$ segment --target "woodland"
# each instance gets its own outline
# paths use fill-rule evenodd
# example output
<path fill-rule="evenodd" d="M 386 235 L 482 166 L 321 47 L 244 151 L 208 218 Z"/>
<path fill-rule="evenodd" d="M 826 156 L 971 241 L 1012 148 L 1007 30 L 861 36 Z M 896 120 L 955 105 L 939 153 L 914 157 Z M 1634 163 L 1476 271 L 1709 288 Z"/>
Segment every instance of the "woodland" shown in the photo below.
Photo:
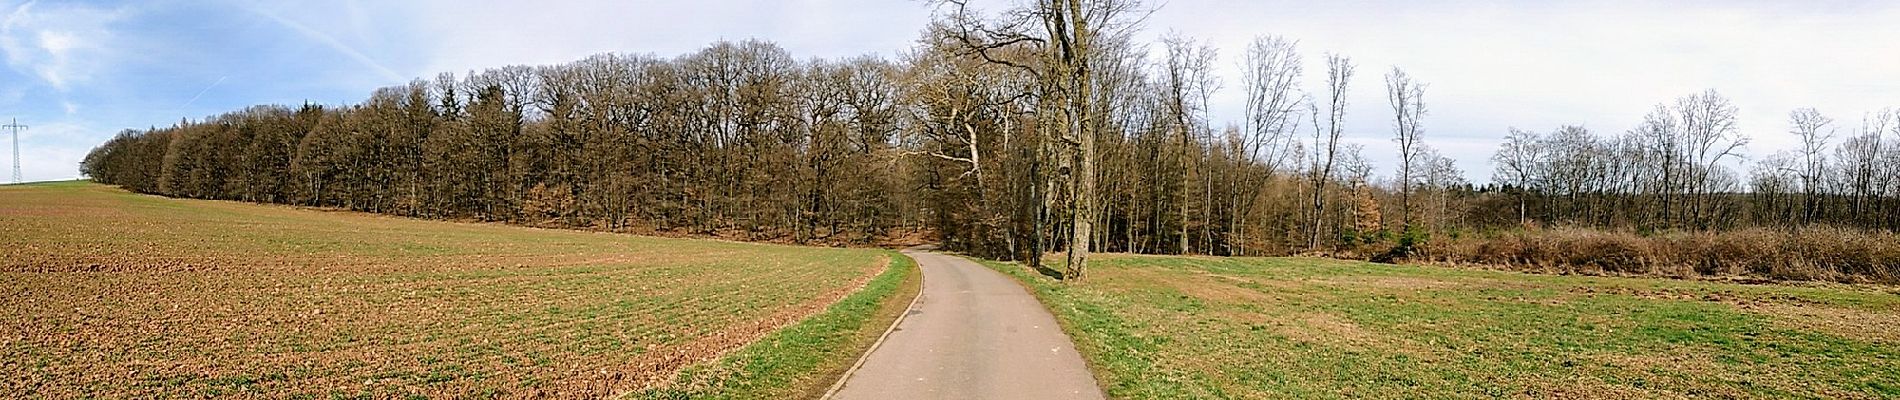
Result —
<path fill-rule="evenodd" d="M 155 195 L 337 208 L 420 218 L 495 221 L 541 226 L 831 245 L 872 245 L 921 235 L 969 255 L 1041 265 L 1050 253 L 1066 279 L 1083 278 L 1089 252 L 1262 256 L 1301 254 L 1378 260 L 1473 264 L 1566 272 L 1895 282 L 1900 274 L 1900 111 L 1872 110 L 1855 123 L 1807 109 L 1790 110 L 1787 127 L 1739 127 L 1735 102 L 1713 89 L 1659 102 L 1637 125 L 1612 129 L 1560 126 L 1526 130 L 1501 126 L 1492 171 L 1461 171 L 1432 145 L 1427 84 L 1401 67 L 1363 67 L 1347 55 L 1303 49 L 1297 39 L 1262 34 L 1237 52 L 1171 33 L 1155 44 L 1137 41 L 1143 5 L 1125 2 L 1048 0 L 985 13 L 955 1 L 938 2 L 938 18 L 898 55 L 804 60 L 767 40 L 721 41 L 684 55 L 602 54 L 560 65 L 520 65 L 441 75 L 375 91 L 357 105 L 262 105 L 160 127 L 124 131 L 86 156 L 81 171 L 97 181 Z M 1345 127 L 1348 92 L 1377 89 L 1385 94 L 1390 127 Z M 1244 92 L 1245 110 L 1239 121 L 1212 121 L 1208 97 L 1220 89 Z M 1750 135 L 1796 135 L 1800 148 L 1771 154 L 1749 154 Z M 1384 132 L 1399 154 L 1372 154 L 1341 139 L 1349 133 Z M 1215 77 L 1214 63 L 1240 63 L 1243 77 Z M 1393 168 L 1374 170 L 1374 157 Z"/>

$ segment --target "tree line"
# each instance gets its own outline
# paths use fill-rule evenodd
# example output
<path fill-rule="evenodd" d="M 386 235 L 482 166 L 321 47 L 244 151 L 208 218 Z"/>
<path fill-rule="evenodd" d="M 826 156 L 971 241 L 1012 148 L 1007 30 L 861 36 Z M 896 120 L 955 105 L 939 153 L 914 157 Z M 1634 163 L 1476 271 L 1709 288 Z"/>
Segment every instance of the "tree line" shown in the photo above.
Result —
<path fill-rule="evenodd" d="M 87 157 L 82 169 L 92 178 L 138 191 L 184 197 L 312 205 L 429 218 L 460 218 L 613 229 L 646 229 L 729 234 L 748 239 L 857 240 L 887 232 L 905 220 L 904 190 L 886 155 L 893 150 L 899 121 L 894 64 L 873 58 L 801 63 L 770 42 L 718 43 L 695 53 L 671 59 L 634 55 L 602 55 L 560 66 L 502 68 L 379 89 L 363 104 L 343 106 L 261 106 L 165 128 L 123 132 Z"/>
<path fill-rule="evenodd" d="M 1751 159 L 1742 151 L 1751 138 L 1741 134 L 1736 119 L 1739 109 L 1713 89 L 1657 106 L 1637 126 L 1617 135 L 1603 135 L 1581 126 L 1562 126 L 1546 134 L 1512 128 L 1493 157 L 1495 187 L 1509 195 L 1513 205 L 1474 212 L 1494 217 L 1508 213 L 1520 222 L 1644 230 L 1702 230 L 1750 227 L 1794 227 L 1818 224 L 1900 232 L 1900 145 L 1900 115 L 1892 108 L 1869 114 L 1859 125 L 1846 132 L 1832 119 L 1809 107 L 1791 111 L 1786 133 L 1797 139 L 1798 148 Z"/>
<path fill-rule="evenodd" d="M 1195 39 L 1172 34 L 1153 45 L 1136 40 L 1142 7 L 1129 1 L 1042 0 L 988 13 L 948 0 L 912 48 L 893 58 L 799 59 L 766 40 L 720 42 L 678 57 L 608 53 L 561 65 L 501 67 L 378 89 L 359 105 L 257 106 L 168 127 L 124 131 L 86 156 L 81 171 L 97 181 L 159 195 L 331 207 L 425 218 L 471 219 L 634 232 L 668 232 L 803 243 L 863 244 L 914 231 L 931 232 L 948 249 L 1039 265 L 1045 252 L 1066 252 L 1064 277 L 1081 277 L 1089 251 L 1269 256 L 1394 242 L 1401 253 L 1429 236 L 1547 224 L 1647 230 L 1714 230 L 1741 226 L 1830 224 L 1900 231 L 1900 117 L 1891 111 L 1869 116 L 1852 135 L 1811 109 L 1790 116 L 1803 149 L 1749 161 L 1733 103 L 1711 89 L 1656 107 L 1636 128 L 1608 137 L 1574 125 L 1543 133 L 1511 129 L 1493 158 L 1493 184 L 1475 185 L 1428 142 L 1426 84 L 1397 66 L 1382 74 L 1398 167 L 1385 177 L 1374 172 L 1364 148 L 1344 143 L 1346 112 L 1359 65 L 1343 54 L 1320 56 L 1322 88 L 1305 88 L 1307 57 L 1295 39 L 1258 36 L 1237 57 L 1243 73 L 1232 89 L 1212 72 L 1220 52 Z M 1247 100 L 1239 121 L 1218 124 L 1209 114 L 1209 98 L 1219 90 L 1238 90 Z"/>

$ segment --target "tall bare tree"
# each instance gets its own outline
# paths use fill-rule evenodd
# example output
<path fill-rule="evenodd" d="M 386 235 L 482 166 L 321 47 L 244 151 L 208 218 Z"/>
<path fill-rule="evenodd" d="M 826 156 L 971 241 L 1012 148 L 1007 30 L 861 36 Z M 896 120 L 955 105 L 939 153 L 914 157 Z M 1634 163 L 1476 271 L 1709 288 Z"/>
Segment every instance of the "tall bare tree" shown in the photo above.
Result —
<path fill-rule="evenodd" d="M 1260 161 L 1270 175 L 1277 174 L 1294 155 L 1290 152 L 1297 147 L 1296 131 L 1298 127 L 1301 102 L 1299 96 L 1298 81 L 1303 74 L 1302 60 L 1297 50 L 1297 42 L 1277 36 L 1261 36 L 1254 39 L 1248 46 L 1242 65 L 1242 78 L 1246 98 L 1243 130 L 1246 134 L 1248 155 Z"/>
<path fill-rule="evenodd" d="M 1163 107 L 1168 111 L 1171 133 L 1177 138 L 1176 161 L 1178 172 L 1179 237 L 1178 242 L 1180 254 L 1190 254 L 1190 229 L 1191 225 L 1190 206 L 1195 186 L 1192 182 L 1197 164 L 1206 157 L 1201 151 L 1208 142 L 1206 132 L 1207 99 L 1217 84 L 1211 74 L 1212 65 L 1216 56 L 1212 48 L 1177 34 L 1172 34 L 1162 39 L 1167 52 L 1160 69 Z M 1209 207 L 1204 197 L 1201 205 L 1204 211 Z M 1208 223 L 1204 215 L 1201 225 L 1205 230 Z M 1199 173 L 1205 181 L 1208 174 L 1205 170 Z"/>
<path fill-rule="evenodd" d="M 1394 114 L 1394 141 L 1399 147 L 1399 162 L 1398 181 L 1400 201 L 1400 217 L 1405 230 L 1411 230 L 1414 216 L 1411 198 L 1413 184 L 1417 179 L 1417 170 L 1421 169 L 1422 129 L 1421 117 L 1426 113 L 1422 99 L 1424 91 L 1423 84 L 1416 82 L 1400 68 L 1394 67 L 1386 76 L 1386 93 L 1389 104 Z"/>
<path fill-rule="evenodd" d="M 1802 208 L 1801 213 L 1802 223 L 1810 223 L 1816 219 L 1821 205 L 1818 196 L 1827 160 L 1824 152 L 1828 143 L 1833 138 L 1834 130 L 1829 126 L 1834 121 L 1812 108 L 1802 108 L 1790 112 L 1790 132 L 1798 137 L 1800 141 L 1798 151 L 1801 161 Z"/>
<path fill-rule="evenodd" d="M 1705 228 L 1709 226 L 1708 214 L 1715 212 L 1712 200 L 1713 192 L 1723 184 L 1723 176 L 1727 170 L 1722 163 L 1727 160 L 1742 157 L 1741 151 L 1750 142 L 1748 137 L 1740 134 L 1738 126 L 1739 109 L 1730 100 L 1713 89 L 1678 99 L 1676 109 L 1681 125 L 1683 142 L 1687 145 L 1692 175 L 1688 179 L 1689 193 L 1693 200 L 1688 211 L 1688 217 L 1696 227 Z"/>
<path fill-rule="evenodd" d="M 1509 132 L 1491 159 L 1495 167 L 1492 180 L 1508 185 L 1507 190 L 1511 191 L 1516 202 L 1517 220 L 1519 224 L 1527 223 L 1527 198 L 1535 176 L 1536 164 L 1542 159 L 1539 143 L 1541 139 L 1537 133 L 1510 127 Z"/>
<path fill-rule="evenodd" d="M 1837 147 L 1835 155 L 1839 165 L 1839 172 L 1850 200 L 1849 211 L 1851 215 L 1859 216 L 1868 211 L 1880 194 L 1882 176 L 1881 158 L 1891 144 L 1886 142 L 1884 136 L 1889 129 L 1900 130 L 1894 126 L 1900 124 L 1900 117 L 1896 117 L 1894 109 L 1887 109 L 1875 114 L 1870 114 L 1862 120 L 1859 133 L 1846 139 Z"/>
<path fill-rule="evenodd" d="M 1325 187 L 1332 176 L 1341 137 L 1347 102 L 1346 95 L 1355 67 L 1350 58 L 1328 52 L 1326 56 L 1327 73 L 1326 88 L 1327 98 L 1326 125 L 1320 125 L 1320 110 L 1313 100 L 1306 101 L 1312 121 L 1313 139 L 1313 164 L 1310 168 L 1309 179 L 1312 185 L 1309 222 L 1308 249 L 1319 249 L 1325 214 Z"/>
<path fill-rule="evenodd" d="M 1132 19 L 1140 4 L 1132 1 L 1041 0 L 1013 8 L 994 21 L 985 21 L 970 14 L 966 1 L 945 0 L 945 4 L 954 7 L 953 24 L 957 26 L 958 37 L 973 54 L 987 61 L 1016 69 L 1032 76 L 1040 84 L 1036 92 L 1038 128 L 1047 131 L 1057 157 L 1051 157 L 1059 178 L 1048 182 L 1062 182 L 1068 235 L 1065 239 L 1067 264 L 1062 274 L 1066 280 L 1080 280 L 1085 270 L 1096 211 L 1095 142 L 1100 125 L 1101 99 L 1092 93 L 1098 83 L 1091 64 L 1104 55 L 1097 41 L 1134 27 L 1138 21 Z M 1037 50 L 1032 59 L 1011 59 L 994 55 L 991 51 L 1018 45 L 1031 46 Z"/>
<path fill-rule="evenodd" d="M 1278 178 L 1292 160 L 1299 158 L 1298 128 L 1301 103 L 1298 84 L 1303 72 L 1302 59 L 1297 50 L 1297 42 L 1277 36 L 1259 36 L 1249 43 L 1241 64 L 1242 84 L 1246 98 L 1240 148 L 1245 161 L 1258 163 L 1265 169 L 1256 177 L 1235 183 L 1242 188 L 1236 196 L 1236 217 L 1255 208 L 1256 201 L 1262 197 L 1262 191 Z M 1246 243 L 1245 229 L 1239 229 L 1237 241 Z"/>

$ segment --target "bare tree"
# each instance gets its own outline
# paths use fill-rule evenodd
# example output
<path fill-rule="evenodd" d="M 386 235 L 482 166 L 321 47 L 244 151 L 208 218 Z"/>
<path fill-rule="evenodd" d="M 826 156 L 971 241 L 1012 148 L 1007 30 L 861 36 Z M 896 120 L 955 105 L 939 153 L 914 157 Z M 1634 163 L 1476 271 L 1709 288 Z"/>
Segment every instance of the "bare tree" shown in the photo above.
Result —
<path fill-rule="evenodd" d="M 1397 176 L 1400 194 L 1400 213 L 1403 229 L 1410 231 L 1414 215 L 1411 200 L 1412 187 L 1417 177 L 1415 173 L 1420 166 L 1421 134 L 1422 134 L 1421 119 L 1425 112 L 1422 100 L 1423 92 L 1423 85 L 1415 81 L 1400 68 L 1394 67 L 1386 76 L 1386 94 L 1394 115 L 1395 136 L 1393 140 L 1399 147 L 1399 172 Z"/>
<path fill-rule="evenodd" d="M 1877 182 L 1873 186 L 1884 188 L 1879 190 L 1881 202 L 1894 204 L 1891 210 L 1879 204 L 1872 205 L 1877 211 L 1871 215 L 1886 215 L 1884 223 L 1889 230 L 1900 230 L 1900 201 L 1896 201 L 1900 196 L 1900 145 L 1893 145 L 1900 142 L 1900 112 L 1885 113 L 1891 115 L 1894 122 L 1889 127 L 1891 133 L 1894 137 L 1888 143 L 1882 163 L 1882 172 L 1876 175 L 1882 177 L 1881 182 Z"/>
<path fill-rule="evenodd" d="M 1080 280 L 1085 269 L 1096 211 L 1095 140 L 1101 124 L 1100 98 L 1093 94 L 1097 74 L 1090 67 L 1101 55 L 1098 41 L 1135 26 L 1138 22 L 1130 18 L 1139 6 L 1135 1 L 1043 0 L 1006 11 L 1003 17 L 992 23 L 971 17 L 965 0 L 944 0 L 955 9 L 953 24 L 958 28 L 957 37 L 971 53 L 989 62 L 1014 68 L 1032 76 L 1039 82 L 1037 111 L 1039 128 L 1055 133 L 1051 138 L 1065 156 L 1057 158 L 1057 173 L 1063 177 L 1069 235 L 1066 239 L 1067 266 L 1063 273 L 1065 280 Z M 992 51 L 1018 45 L 1032 46 L 1038 50 L 1032 59 L 1011 59 L 994 55 Z"/>
<path fill-rule="evenodd" d="M 1437 195 L 1428 204 L 1426 209 L 1430 212 L 1429 217 L 1425 218 L 1430 229 L 1446 229 L 1455 214 L 1453 210 L 1452 195 L 1457 188 L 1468 183 L 1463 177 L 1463 171 L 1457 168 L 1454 160 L 1427 146 L 1421 152 L 1420 158 L 1422 171 L 1421 177 L 1423 185 L 1429 193 Z"/>
<path fill-rule="evenodd" d="M 1297 50 L 1297 43 L 1277 36 L 1259 36 L 1248 45 L 1242 64 L 1242 83 L 1246 98 L 1240 148 L 1243 154 L 1241 162 L 1258 162 L 1265 170 L 1252 179 L 1243 179 L 1234 183 L 1241 188 L 1234 198 L 1235 206 L 1241 212 L 1234 212 L 1235 218 L 1239 218 L 1242 213 L 1253 209 L 1263 190 L 1278 177 L 1291 161 L 1300 157 L 1297 133 L 1301 100 L 1298 95 L 1298 81 L 1303 73 L 1302 60 Z M 1245 235 L 1246 229 L 1236 229 L 1237 233 Z M 1236 240 L 1244 243 L 1247 237 L 1241 236 Z"/>
<path fill-rule="evenodd" d="M 1308 249 L 1319 249 L 1325 209 L 1324 196 L 1326 184 L 1332 177 L 1339 140 L 1343 133 L 1343 124 L 1347 102 L 1345 96 L 1355 67 L 1350 58 L 1330 53 L 1326 55 L 1327 72 L 1327 122 L 1322 129 L 1319 119 L 1319 108 L 1310 98 L 1307 104 L 1312 120 L 1314 138 L 1313 149 L 1314 155 L 1309 177 L 1313 185 L 1309 223 Z"/>
<path fill-rule="evenodd" d="M 1681 121 L 1682 136 L 1689 151 L 1692 170 L 1689 182 L 1689 194 L 1693 197 L 1688 216 L 1698 228 L 1709 226 L 1706 215 L 1714 212 L 1711 197 L 1722 183 L 1722 175 L 1728 172 L 1722 164 L 1725 160 L 1742 157 L 1741 151 L 1750 142 L 1748 137 L 1740 134 L 1737 126 L 1739 110 L 1731 101 L 1711 88 L 1703 92 L 1678 99 L 1676 109 Z"/>
<path fill-rule="evenodd" d="M 1526 198 L 1533 184 L 1536 165 L 1542 158 L 1540 147 L 1541 138 L 1537 133 L 1510 127 L 1509 132 L 1491 159 L 1496 168 L 1493 174 L 1493 180 L 1501 184 L 1508 185 L 1507 189 L 1514 193 L 1518 222 L 1523 224 L 1528 222 L 1526 206 Z"/>
<path fill-rule="evenodd" d="M 1363 144 L 1347 144 L 1340 149 L 1340 179 L 1345 186 L 1344 198 L 1345 206 L 1350 209 L 1348 220 L 1354 233 L 1352 237 L 1360 242 L 1369 244 L 1385 229 L 1384 216 L 1380 209 L 1380 203 L 1374 194 L 1376 188 L 1372 181 L 1373 177 L 1373 167 L 1363 154 Z M 1359 243 L 1345 243 L 1350 246 Z"/>
<path fill-rule="evenodd" d="M 1277 36 L 1262 36 L 1254 39 L 1248 46 L 1242 66 L 1243 82 L 1246 98 L 1246 108 L 1243 129 L 1247 135 L 1247 148 L 1249 155 L 1258 159 L 1271 175 L 1277 173 L 1291 156 L 1290 150 L 1295 147 L 1300 100 L 1297 85 L 1303 71 L 1301 58 L 1297 51 L 1297 43 Z"/>
<path fill-rule="evenodd" d="M 1758 223 L 1770 223 L 1788 225 L 1793 223 L 1795 207 L 1787 203 L 1786 197 L 1795 190 L 1800 183 L 1800 177 L 1796 176 L 1797 172 L 1795 157 L 1783 152 L 1757 160 L 1750 174 L 1750 189 L 1753 209 L 1751 211 Z"/>
<path fill-rule="evenodd" d="M 1875 114 L 1871 114 L 1864 118 L 1858 134 L 1844 140 L 1836 149 L 1835 155 L 1847 194 L 1850 198 L 1850 215 L 1859 216 L 1864 214 L 1880 194 L 1881 167 L 1881 158 L 1889 144 L 1885 142 L 1884 137 L 1887 131 L 1900 122 L 1900 117 L 1896 117 L 1894 109 L 1887 109 Z"/>
<path fill-rule="evenodd" d="M 1164 106 L 1170 117 L 1171 127 L 1178 140 L 1176 159 L 1180 174 L 1178 191 L 1180 227 L 1179 250 L 1181 254 L 1190 254 L 1190 202 L 1195 164 L 1206 156 L 1199 150 L 1209 142 L 1204 133 L 1206 126 L 1207 99 L 1216 85 L 1211 70 L 1215 55 L 1212 48 L 1175 33 L 1163 38 L 1167 56 L 1162 60 L 1161 73 Z M 1202 206 L 1204 213 L 1209 205 L 1204 198 Z M 1207 223 L 1205 215 L 1201 223 L 1206 230 Z M 1200 172 L 1204 180 L 1209 174 L 1205 171 Z"/>
<path fill-rule="evenodd" d="M 1801 141 L 1798 151 L 1801 161 L 1801 177 L 1802 203 L 1801 218 L 1803 223 L 1812 223 L 1817 217 L 1821 204 L 1817 198 L 1826 163 L 1824 151 L 1834 132 L 1829 126 L 1834 120 L 1823 115 L 1813 108 L 1802 108 L 1790 112 L 1790 132 L 1799 137 Z"/>
<path fill-rule="evenodd" d="M 1646 223 L 1657 222 L 1664 226 L 1676 226 L 1680 219 L 1676 214 L 1687 186 L 1684 182 L 1687 168 L 1687 147 L 1683 138 L 1681 124 L 1669 107 L 1659 104 L 1646 115 L 1643 122 L 1625 136 L 1629 148 L 1640 164 L 1647 167 L 1635 171 L 1632 177 L 1633 192 L 1653 203 L 1653 215 L 1638 219 Z"/>
<path fill-rule="evenodd" d="M 1601 173 L 1601 165 L 1606 158 L 1601 150 L 1603 146 L 1598 141 L 1595 135 L 1582 126 L 1565 125 L 1546 136 L 1540 146 L 1543 150 L 1542 157 L 1536 169 L 1539 175 L 1540 191 L 1560 199 L 1559 206 L 1547 207 L 1549 219 L 1570 222 L 1587 218 L 1589 214 L 1584 197 L 1594 191 Z"/>

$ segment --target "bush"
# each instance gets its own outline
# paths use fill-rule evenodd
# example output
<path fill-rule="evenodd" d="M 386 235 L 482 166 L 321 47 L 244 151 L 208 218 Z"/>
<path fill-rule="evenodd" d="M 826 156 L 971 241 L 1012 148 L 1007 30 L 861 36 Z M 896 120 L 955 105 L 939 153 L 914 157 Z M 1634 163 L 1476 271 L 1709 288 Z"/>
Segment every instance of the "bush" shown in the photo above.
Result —
<path fill-rule="evenodd" d="M 1516 269 L 1565 273 L 1604 273 L 1682 277 L 1705 276 L 1742 276 L 1786 280 L 1900 283 L 1900 235 L 1888 232 L 1828 227 L 1813 227 L 1787 230 L 1756 228 L 1717 232 L 1661 232 L 1609 231 L 1580 228 L 1529 229 L 1483 234 L 1447 235 L 1433 241 L 1420 234 L 1406 233 L 1388 254 L 1406 255 L 1405 259 L 1432 262 L 1491 265 Z"/>

